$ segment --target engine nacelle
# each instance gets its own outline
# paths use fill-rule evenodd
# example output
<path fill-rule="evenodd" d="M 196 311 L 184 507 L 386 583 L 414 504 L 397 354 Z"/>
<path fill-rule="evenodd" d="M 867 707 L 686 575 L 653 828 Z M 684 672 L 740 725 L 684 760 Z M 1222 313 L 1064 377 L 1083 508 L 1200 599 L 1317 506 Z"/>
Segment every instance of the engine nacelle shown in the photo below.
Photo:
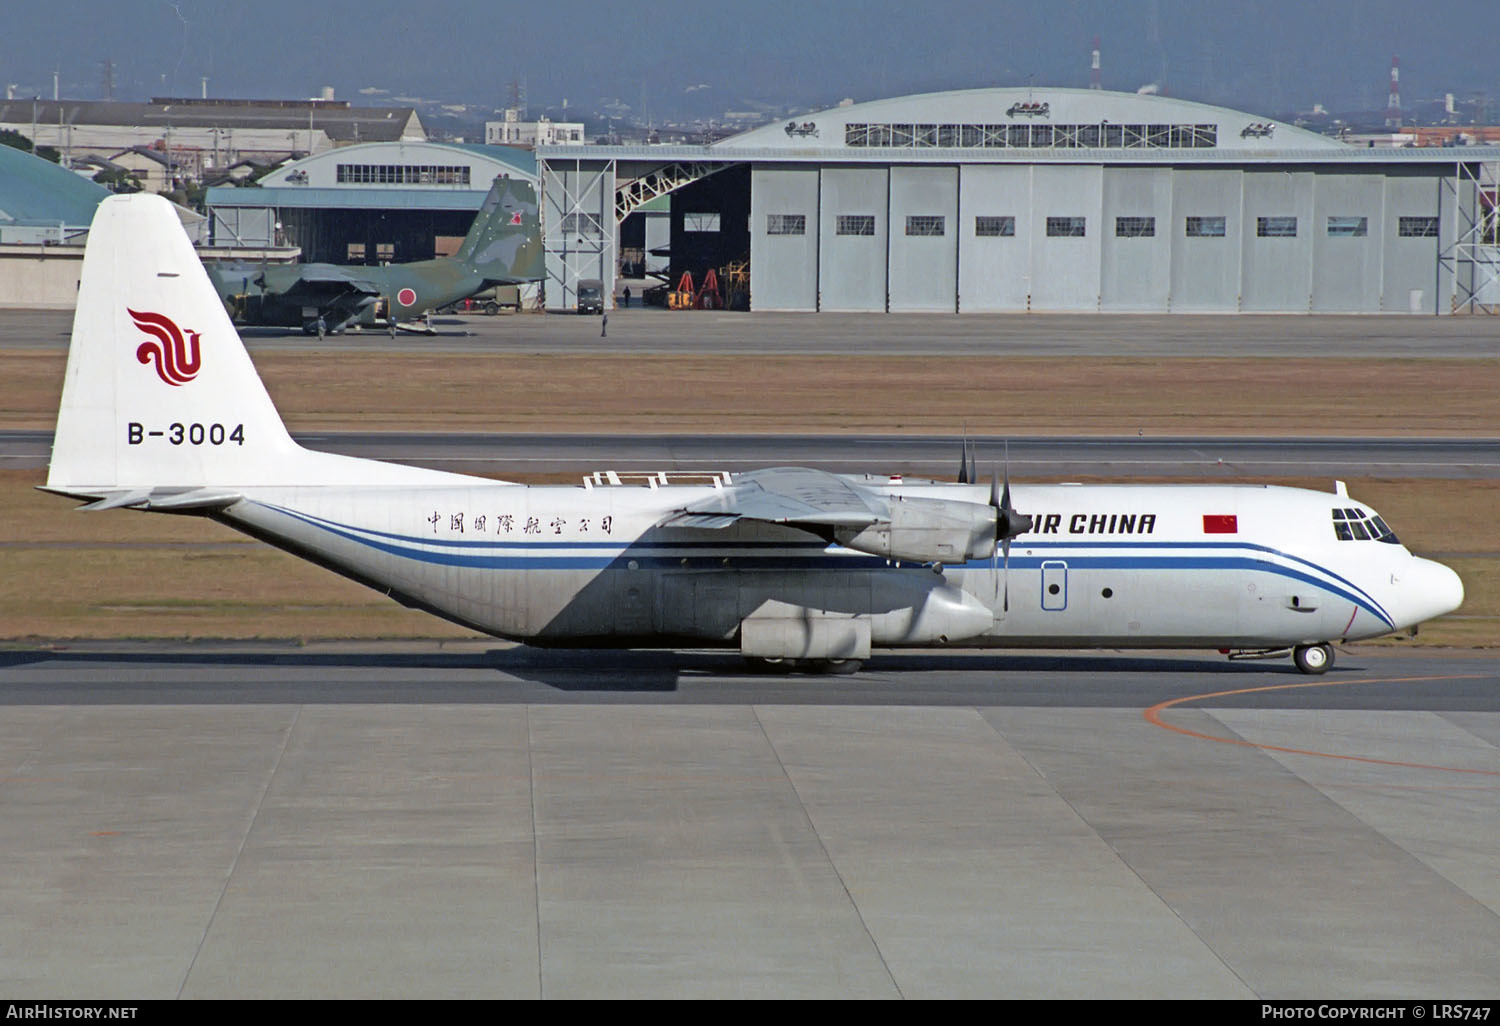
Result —
<path fill-rule="evenodd" d="M 890 521 L 865 528 L 835 530 L 834 536 L 838 543 L 850 549 L 892 559 L 925 563 L 958 563 L 993 554 L 997 538 L 995 509 L 989 505 L 957 500 L 891 496 L 889 500 Z"/>

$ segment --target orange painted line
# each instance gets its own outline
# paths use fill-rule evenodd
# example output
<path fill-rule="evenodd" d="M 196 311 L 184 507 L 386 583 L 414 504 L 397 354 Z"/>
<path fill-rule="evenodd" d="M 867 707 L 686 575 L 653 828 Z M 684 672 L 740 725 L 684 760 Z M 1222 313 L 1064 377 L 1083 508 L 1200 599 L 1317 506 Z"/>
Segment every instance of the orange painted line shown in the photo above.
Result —
<path fill-rule="evenodd" d="M 1371 678 L 1272 685 L 1195 695 L 1164 701 L 1143 711 L 1143 716 L 1147 722 L 1164 729 L 1193 738 L 1276 752 L 1405 768 L 1500 777 L 1500 771 L 1432 765 L 1324 752 L 1258 743 L 1241 739 L 1219 737 L 1166 723 L 1160 716 L 1164 711 L 1182 704 L 1226 697 L 1291 689 L 1377 683 L 1410 683 L 1446 680 L 1483 679 L 1482 675 L 1447 675 L 1398 678 Z"/>

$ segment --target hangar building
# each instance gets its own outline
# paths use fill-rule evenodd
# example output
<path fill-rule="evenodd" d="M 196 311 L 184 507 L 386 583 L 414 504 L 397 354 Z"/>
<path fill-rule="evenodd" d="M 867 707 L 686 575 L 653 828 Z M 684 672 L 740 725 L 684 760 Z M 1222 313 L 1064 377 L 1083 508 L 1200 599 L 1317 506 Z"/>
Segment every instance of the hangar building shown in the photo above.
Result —
<path fill-rule="evenodd" d="M 572 305 L 578 279 L 601 278 L 612 295 L 621 222 L 649 200 L 672 193 L 672 274 L 703 271 L 684 261 L 749 258 L 752 309 L 797 311 L 1400 312 L 1446 313 L 1500 303 L 1500 249 L 1494 203 L 1500 148 L 1363 149 L 1258 116 L 1168 97 L 1079 89 L 995 88 L 929 94 L 844 105 L 698 147 L 538 147 L 548 266 L 546 304 L 554 310 Z"/>
<path fill-rule="evenodd" d="M 299 246 L 304 262 L 372 265 L 418 261 L 451 252 L 468 230 L 495 177 L 503 175 L 535 180 L 535 161 L 530 151 L 471 143 L 407 142 L 366 143 L 337 148 L 285 165 L 260 180 L 258 187 L 217 186 L 206 191 L 214 241 L 219 244 Z"/>

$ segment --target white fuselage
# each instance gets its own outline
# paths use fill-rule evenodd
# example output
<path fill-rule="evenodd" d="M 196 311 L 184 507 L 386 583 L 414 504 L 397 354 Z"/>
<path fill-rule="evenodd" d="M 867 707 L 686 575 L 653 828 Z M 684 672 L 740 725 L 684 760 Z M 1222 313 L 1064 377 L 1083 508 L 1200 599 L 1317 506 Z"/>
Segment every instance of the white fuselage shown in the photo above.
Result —
<path fill-rule="evenodd" d="M 521 486 L 473 480 L 472 487 L 390 488 L 252 488 L 218 519 L 432 612 L 498 636 L 542 643 L 643 645 L 673 641 L 732 645 L 745 619 L 768 607 L 866 619 L 873 645 L 1150 646 L 1265 648 L 1376 636 L 1412 626 L 1458 606 L 1463 589 L 1453 572 L 1390 541 L 1337 537 L 1333 517 L 1372 510 L 1344 496 L 1281 487 L 1203 485 L 1017 485 L 1013 506 L 1033 518 L 1033 529 L 1013 540 L 1006 569 L 1000 554 L 954 566 L 904 564 L 838 547 L 798 529 L 745 522 L 719 530 L 656 527 L 669 513 L 712 493 L 708 486 L 632 487 Z M 852 479 L 880 494 L 986 500 L 987 487 Z"/>

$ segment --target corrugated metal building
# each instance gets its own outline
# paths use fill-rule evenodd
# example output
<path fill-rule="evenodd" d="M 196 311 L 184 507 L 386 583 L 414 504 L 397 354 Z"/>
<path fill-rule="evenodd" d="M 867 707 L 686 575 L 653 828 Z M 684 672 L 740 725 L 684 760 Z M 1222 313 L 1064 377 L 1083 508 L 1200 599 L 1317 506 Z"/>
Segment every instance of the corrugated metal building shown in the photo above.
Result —
<path fill-rule="evenodd" d="M 1500 259 L 1493 214 L 1500 147 L 1380 150 L 1358 148 L 1254 115 L 1160 96 L 1063 89 L 983 89 L 920 95 L 843 106 L 751 131 L 708 147 L 539 147 L 549 267 L 547 306 L 566 309 L 578 278 L 602 278 L 612 288 L 618 225 L 637 205 L 733 165 L 750 165 L 749 246 L 752 309 L 793 311 L 1444 312 L 1499 302 Z"/>
<path fill-rule="evenodd" d="M 294 153 L 309 154 L 358 143 L 426 139 L 426 133 L 413 107 L 354 107 L 344 101 L 159 98 L 147 103 L 106 101 L 38 100 L 0 100 L 0 128 L 18 131 L 38 145 L 49 145 L 70 156 L 89 154 L 106 156 L 134 146 L 170 147 L 174 160 L 189 168 L 195 178 L 208 169 L 226 167 L 245 157 L 264 163 L 279 161 Z"/>

